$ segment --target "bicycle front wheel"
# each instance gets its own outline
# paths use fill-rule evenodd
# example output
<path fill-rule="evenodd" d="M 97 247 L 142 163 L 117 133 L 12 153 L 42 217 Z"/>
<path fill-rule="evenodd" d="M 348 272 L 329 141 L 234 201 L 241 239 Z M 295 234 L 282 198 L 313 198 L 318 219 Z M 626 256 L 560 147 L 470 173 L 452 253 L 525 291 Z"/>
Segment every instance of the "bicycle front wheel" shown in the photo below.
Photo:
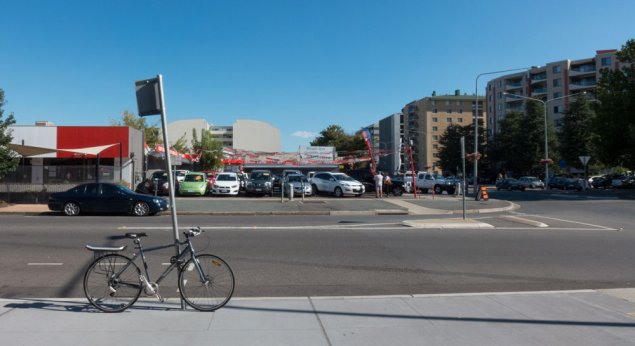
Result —
<path fill-rule="evenodd" d="M 140 269 L 127 257 L 117 254 L 110 254 L 97 258 L 88 268 L 84 277 L 84 292 L 86 297 L 91 304 L 98 309 L 105 312 L 121 312 L 136 302 L 142 290 L 142 284 L 140 278 Z"/>
<path fill-rule="evenodd" d="M 217 256 L 207 254 L 197 255 L 198 256 L 187 261 L 179 273 L 179 291 L 182 298 L 191 306 L 196 310 L 205 311 L 213 311 L 219 309 L 229 301 L 233 294 L 235 284 L 233 272 L 227 263 Z"/>

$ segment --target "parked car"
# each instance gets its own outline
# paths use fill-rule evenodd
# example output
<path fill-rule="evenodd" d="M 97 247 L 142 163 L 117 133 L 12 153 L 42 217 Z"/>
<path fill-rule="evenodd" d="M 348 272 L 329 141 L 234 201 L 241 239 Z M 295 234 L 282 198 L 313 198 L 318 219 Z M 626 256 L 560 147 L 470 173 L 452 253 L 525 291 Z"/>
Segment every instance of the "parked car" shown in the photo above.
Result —
<path fill-rule="evenodd" d="M 245 192 L 248 179 L 249 179 L 247 174 L 245 173 L 237 173 L 240 185 L 239 191 L 241 192 Z"/>
<path fill-rule="evenodd" d="M 136 193 L 125 187 L 120 185 L 109 183 L 89 183 L 76 186 L 64 192 L 51 193 L 47 204 L 51 211 L 60 211 L 69 216 L 75 216 L 81 213 L 128 213 L 139 216 L 153 215 L 161 211 L 167 210 L 169 206 L 168 200 L 162 197 L 152 196 Z"/>
<path fill-rule="evenodd" d="M 179 185 L 179 195 L 196 195 L 203 196 L 207 194 L 209 190 L 209 185 L 206 174 L 201 172 L 188 172 L 185 176 L 183 181 Z"/>
<path fill-rule="evenodd" d="M 547 184 L 547 188 L 552 189 L 565 189 L 565 185 L 567 177 L 561 176 L 554 176 L 549 179 Z"/>
<path fill-rule="evenodd" d="M 208 191 L 211 191 L 213 187 L 213 184 L 218 173 L 215 171 L 203 171 L 201 172 L 206 174 L 206 178 L 208 182 Z"/>
<path fill-rule="evenodd" d="M 350 176 L 363 184 L 366 192 L 375 192 L 375 184 L 374 179 L 372 175 L 369 171 L 362 172 L 358 170 L 349 172 Z M 392 194 L 395 196 L 401 196 L 406 190 L 402 176 L 395 176 L 390 178 L 391 184 L 387 184 L 384 180 L 383 186 L 386 193 Z"/>
<path fill-rule="evenodd" d="M 512 191 L 514 190 L 525 191 L 525 185 L 520 181 L 516 179 L 512 178 L 504 178 L 498 180 L 495 185 L 497 190 L 507 190 Z"/>
<path fill-rule="evenodd" d="M 580 191 L 584 189 L 583 183 L 583 179 L 571 178 L 566 178 L 564 184 L 564 190 L 576 190 Z"/>
<path fill-rule="evenodd" d="M 457 186 L 455 181 L 446 179 L 442 176 L 435 173 L 425 172 L 419 172 L 416 176 L 416 188 L 424 193 L 424 194 L 428 192 L 428 190 L 433 190 L 435 194 L 442 194 L 443 191 L 445 191 L 450 195 L 454 194 L 456 190 Z"/>
<path fill-rule="evenodd" d="M 284 194 L 288 196 L 291 190 L 291 184 L 293 187 L 293 194 L 294 196 L 303 194 L 303 190 L 305 196 L 312 196 L 312 189 L 311 185 L 308 180 L 304 175 L 293 174 L 289 174 L 285 177 L 284 188 Z"/>
<path fill-rule="evenodd" d="M 345 195 L 353 195 L 358 197 L 364 194 L 365 188 L 363 184 L 344 173 L 320 172 L 314 175 L 312 179 L 312 186 L 314 194 L 323 193 L 331 193 L 338 197 L 342 197 Z"/>
<path fill-rule="evenodd" d="M 149 178 L 137 185 L 135 191 L 139 193 L 149 194 L 164 195 L 169 195 L 168 175 L 167 171 L 155 171 Z"/>
<path fill-rule="evenodd" d="M 173 170 L 173 175 L 177 182 L 178 183 L 180 183 L 184 181 L 185 177 L 189 172 L 188 170 Z"/>
<path fill-rule="evenodd" d="M 248 195 L 273 195 L 273 174 L 268 170 L 255 170 L 250 173 L 248 181 L 247 180 L 246 193 Z"/>
<path fill-rule="evenodd" d="M 537 188 L 544 189 L 545 185 L 543 181 L 542 181 L 536 177 L 532 176 L 524 176 L 517 179 L 527 188 L 532 188 L 536 189 Z"/>
<path fill-rule="evenodd" d="M 599 188 L 606 189 L 611 187 L 612 177 L 608 175 L 604 175 L 602 176 L 596 176 L 589 179 L 590 181 L 590 185 L 594 188 Z"/>
<path fill-rule="evenodd" d="M 237 174 L 232 172 L 222 172 L 217 175 L 213 186 L 211 191 L 212 195 L 230 195 L 237 196 L 239 193 L 239 182 Z"/>

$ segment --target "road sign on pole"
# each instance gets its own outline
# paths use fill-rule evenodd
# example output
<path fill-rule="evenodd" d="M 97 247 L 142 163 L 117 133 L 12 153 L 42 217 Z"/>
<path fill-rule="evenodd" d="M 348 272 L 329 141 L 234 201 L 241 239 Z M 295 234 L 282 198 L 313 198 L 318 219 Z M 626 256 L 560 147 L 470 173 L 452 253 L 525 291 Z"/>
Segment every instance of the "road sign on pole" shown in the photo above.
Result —
<path fill-rule="evenodd" d="M 586 166 L 590 159 L 590 156 L 579 156 L 579 159 L 584 166 Z"/>

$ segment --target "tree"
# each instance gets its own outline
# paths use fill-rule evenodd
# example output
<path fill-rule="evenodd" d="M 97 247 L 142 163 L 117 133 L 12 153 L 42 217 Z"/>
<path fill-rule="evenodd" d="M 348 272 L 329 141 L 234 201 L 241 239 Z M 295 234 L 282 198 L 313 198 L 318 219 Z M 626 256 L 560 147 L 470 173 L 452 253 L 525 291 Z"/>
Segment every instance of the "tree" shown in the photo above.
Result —
<path fill-rule="evenodd" d="M 214 170 L 222 166 L 223 152 L 222 143 L 214 138 L 209 130 L 203 129 L 201 134 L 201 138 L 199 141 L 197 134 L 196 129 L 192 129 L 192 150 L 200 154 L 200 165 L 205 170 Z"/>
<path fill-rule="evenodd" d="M 178 139 L 175 143 L 173 143 L 171 147 L 175 150 L 180 153 L 184 153 L 188 151 L 189 151 L 189 147 L 187 145 L 186 135 L 184 134 L 183 136 Z"/>
<path fill-rule="evenodd" d="M 319 136 L 314 139 L 310 144 L 313 146 L 330 146 L 335 147 L 337 152 L 348 151 L 357 151 L 366 149 L 366 145 L 361 133 L 362 129 L 353 135 L 346 134 L 344 130 L 338 125 L 329 125 L 327 128 L 321 131 Z"/>
<path fill-rule="evenodd" d="M 596 96 L 600 103 L 596 111 L 596 117 L 594 122 L 595 134 L 594 141 L 596 152 L 600 160 L 609 165 L 635 168 L 635 121 L 635 40 L 630 39 L 623 45 L 621 50 L 616 53 L 616 57 L 623 66 L 617 70 L 604 69 L 596 89 Z"/>
<path fill-rule="evenodd" d="M 15 121 L 13 113 L 11 113 L 3 120 L 5 100 L 4 95 L 5 95 L 3 89 L 0 89 L 0 179 L 7 175 L 6 174 L 15 170 L 19 162 L 19 158 L 16 153 L 8 148 L 7 144 L 11 143 L 13 138 L 7 128 L 15 123 Z"/>
<path fill-rule="evenodd" d="M 579 156 L 588 155 L 595 157 L 594 148 L 595 136 L 593 123 L 595 120 L 595 113 L 591 106 L 589 99 L 585 95 L 581 95 L 571 104 L 561 120 L 558 133 L 559 145 L 559 151 L 561 158 L 567 161 L 570 166 L 582 168 L 582 164 L 579 160 Z"/>
<path fill-rule="evenodd" d="M 441 166 L 444 172 L 450 172 L 457 175 L 462 169 L 462 163 L 460 139 L 463 135 L 465 138 L 465 153 L 468 154 L 472 152 L 470 149 L 474 147 L 474 126 L 471 124 L 464 126 L 454 124 L 447 127 L 445 131 L 441 136 L 439 140 L 440 147 L 438 154 L 439 158 L 436 163 Z M 482 125 L 482 121 L 479 120 L 480 124 L 479 129 L 479 147 L 484 153 L 487 149 L 484 139 L 484 129 Z M 466 162 L 466 173 L 472 172 L 473 163 L 468 160 Z"/>
<path fill-rule="evenodd" d="M 163 143 L 160 135 L 160 131 L 156 123 L 153 125 L 148 125 L 145 117 L 138 117 L 134 115 L 135 114 L 126 110 L 121 114 L 121 120 L 111 120 L 111 125 L 116 126 L 128 126 L 141 131 L 144 133 L 145 141 L 148 146 L 152 148 L 157 144 Z"/>

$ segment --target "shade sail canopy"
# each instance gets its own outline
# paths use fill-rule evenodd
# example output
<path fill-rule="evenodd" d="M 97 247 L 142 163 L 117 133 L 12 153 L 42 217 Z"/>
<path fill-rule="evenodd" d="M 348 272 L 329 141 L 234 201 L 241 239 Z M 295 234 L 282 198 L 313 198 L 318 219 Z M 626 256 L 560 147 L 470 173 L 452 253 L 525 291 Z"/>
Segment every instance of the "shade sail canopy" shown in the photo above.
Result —
<path fill-rule="evenodd" d="M 58 152 L 64 152 L 81 154 L 86 155 L 93 155 L 95 156 L 99 154 L 103 151 L 111 147 L 120 144 L 117 143 L 99 146 L 82 148 L 70 149 L 60 149 L 40 147 L 23 145 L 10 143 L 7 147 L 15 151 L 19 154 L 25 157 L 35 156 L 49 153 Z"/>

